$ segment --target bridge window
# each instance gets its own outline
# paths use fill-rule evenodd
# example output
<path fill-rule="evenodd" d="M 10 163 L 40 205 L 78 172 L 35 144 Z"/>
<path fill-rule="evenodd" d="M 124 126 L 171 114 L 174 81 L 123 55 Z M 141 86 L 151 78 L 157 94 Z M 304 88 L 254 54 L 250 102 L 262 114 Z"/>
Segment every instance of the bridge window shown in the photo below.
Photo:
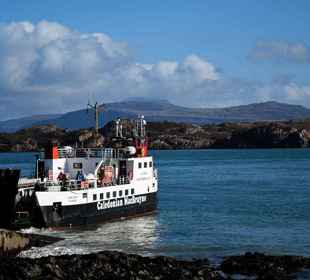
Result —
<path fill-rule="evenodd" d="M 104 194 L 102 193 L 100 193 L 100 199 L 101 201 L 104 197 Z"/>
<path fill-rule="evenodd" d="M 123 194 L 122 190 L 120 190 L 119 192 L 119 196 L 120 198 Z"/>
<path fill-rule="evenodd" d="M 131 189 L 131 193 L 133 196 L 134 192 L 134 189 Z"/>
<path fill-rule="evenodd" d="M 82 163 L 73 163 L 73 168 L 76 169 L 82 169 Z"/>
<path fill-rule="evenodd" d="M 142 163 L 140 161 L 138 164 L 138 168 L 142 168 Z"/>
<path fill-rule="evenodd" d="M 147 168 L 147 162 L 144 162 L 144 168 Z"/>
<path fill-rule="evenodd" d="M 125 191 L 125 196 L 128 196 L 129 192 L 127 188 Z"/>
<path fill-rule="evenodd" d="M 109 199 L 110 197 L 110 192 L 107 192 L 106 194 L 106 198 Z"/>
<path fill-rule="evenodd" d="M 152 167 L 153 165 L 153 163 L 151 162 L 149 162 L 149 167 Z"/>
<path fill-rule="evenodd" d="M 87 198 L 87 193 L 83 193 L 83 198 Z"/>
<path fill-rule="evenodd" d="M 113 197 L 115 198 L 117 196 L 117 192 L 115 191 L 113 191 Z"/>
<path fill-rule="evenodd" d="M 97 194 L 93 194 L 93 201 L 96 201 L 97 199 Z"/>

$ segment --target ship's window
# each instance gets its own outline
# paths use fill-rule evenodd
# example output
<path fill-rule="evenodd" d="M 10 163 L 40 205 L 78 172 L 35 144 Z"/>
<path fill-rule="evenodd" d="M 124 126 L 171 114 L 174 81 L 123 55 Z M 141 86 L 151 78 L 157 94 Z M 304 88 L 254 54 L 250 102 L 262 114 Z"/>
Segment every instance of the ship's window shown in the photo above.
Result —
<path fill-rule="evenodd" d="M 87 193 L 83 193 L 83 198 L 87 198 Z"/>
<path fill-rule="evenodd" d="M 76 169 L 82 169 L 82 163 L 73 163 L 73 168 Z"/>
<path fill-rule="evenodd" d="M 113 197 L 116 197 L 117 193 L 115 190 L 113 193 Z"/>
<path fill-rule="evenodd" d="M 144 168 L 147 168 L 147 162 L 144 162 Z"/>
<path fill-rule="evenodd" d="M 104 197 L 104 194 L 102 193 L 100 193 L 100 199 L 101 201 Z"/>
<path fill-rule="evenodd" d="M 125 191 L 125 196 L 127 196 L 129 192 L 127 188 Z"/>
<path fill-rule="evenodd" d="M 140 161 L 138 164 L 138 168 L 142 168 L 142 163 Z"/>
<path fill-rule="evenodd" d="M 106 194 L 106 198 L 109 199 L 110 197 L 110 192 L 107 192 Z"/>
<path fill-rule="evenodd" d="M 96 201 L 97 199 L 97 194 L 93 194 L 93 200 Z"/>
<path fill-rule="evenodd" d="M 122 190 L 120 190 L 119 192 L 119 196 L 120 198 L 123 194 Z"/>
<path fill-rule="evenodd" d="M 131 189 L 131 194 L 134 194 L 134 189 Z"/>
<path fill-rule="evenodd" d="M 152 167 L 153 163 L 151 162 L 149 162 L 149 167 Z"/>

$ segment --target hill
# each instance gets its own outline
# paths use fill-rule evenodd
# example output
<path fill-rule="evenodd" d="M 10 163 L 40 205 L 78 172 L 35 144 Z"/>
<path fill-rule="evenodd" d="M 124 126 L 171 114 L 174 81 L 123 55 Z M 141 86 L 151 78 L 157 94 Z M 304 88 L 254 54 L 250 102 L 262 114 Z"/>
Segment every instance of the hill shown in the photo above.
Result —
<path fill-rule="evenodd" d="M 296 120 L 310 118 L 310 109 L 299 105 L 293 105 L 275 102 L 268 102 L 222 108 L 189 108 L 175 105 L 163 100 L 128 100 L 121 102 L 108 103 L 101 107 L 102 111 L 100 114 L 100 122 L 102 126 L 117 117 L 128 118 L 133 118 L 142 113 L 148 121 L 167 121 L 181 123 L 208 124 L 216 124 L 226 122 L 246 122 L 269 121 L 277 121 Z M 94 126 L 94 114 L 84 109 L 70 112 L 60 115 L 43 115 L 0 122 L 0 132 L 12 132 L 35 125 L 40 125 L 53 124 L 60 128 L 73 130 L 87 128 Z"/>

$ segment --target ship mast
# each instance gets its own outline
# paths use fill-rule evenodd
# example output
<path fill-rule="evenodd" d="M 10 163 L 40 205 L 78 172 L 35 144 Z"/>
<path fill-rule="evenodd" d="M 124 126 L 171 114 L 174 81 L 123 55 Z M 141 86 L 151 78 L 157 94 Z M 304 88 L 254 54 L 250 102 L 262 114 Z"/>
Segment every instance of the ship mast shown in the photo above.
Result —
<path fill-rule="evenodd" d="M 96 135 L 98 135 L 99 127 L 99 113 L 100 105 L 99 107 L 98 102 L 94 102 L 96 103 L 93 105 L 89 103 L 88 102 L 87 109 L 89 109 L 94 110 L 95 118 L 95 127 Z"/>

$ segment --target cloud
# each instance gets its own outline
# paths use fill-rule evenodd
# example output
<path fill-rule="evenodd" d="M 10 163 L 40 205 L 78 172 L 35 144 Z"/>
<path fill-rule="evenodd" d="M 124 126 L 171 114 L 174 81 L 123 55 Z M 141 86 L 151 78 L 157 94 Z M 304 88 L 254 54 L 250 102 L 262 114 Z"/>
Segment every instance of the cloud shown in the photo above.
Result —
<path fill-rule="evenodd" d="M 310 86 L 302 86 L 302 87 L 292 83 L 288 85 L 284 88 L 287 94 L 287 98 L 290 100 L 301 100 L 308 99 L 310 96 Z"/>
<path fill-rule="evenodd" d="M 250 59 L 257 61 L 273 61 L 282 62 L 303 63 L 310 63 L 310 48 L 304 44 L 299 42 L 292 43 L 283 41 L 257 41 L 256 45 L 249 55 Z"/>
<path fill-rule="evenodd" d="M 310 99 L 309 88 L 293 84 L 291 78 L 284 76 L 266 84 L 255 81 L 226 77 L 218 71 L 216 66 L 207 59 L 196 54 L 190 54 L 179 61 L 169 60 L 164 60 L 151 64 L 141 64 L 132 55 L 126 43 L 115 41 L 107 35 L 102 33 L 81 33 L 55 22 L 42 21 L 36 24 L 28 22 L 16 22 L 0 25 L 0 119 L 5 119 L 27 115 L 47 113 L 58 113 L 83 108 L 91 94 L 100 102 L 107 102 L 123 100 L 129 97 L 147 97 L 163 99 L 167 99 L 178 105 L 203 107 L 228 106 L 271 100 L 299 102 L 309 103 Z M 297 46 L 294 53 L 298 53 Z"/>
<path fill-rule="evenodd" d="M 186 91 L 201 87 L 206 83 L 219 79 L 219 74 L 211 63 L 195 54 L 185 57 L 183 61 L 160 61 L 154 64 L 141 64 L 134 60 L 129 49 L 125 43 L 115 41 L 105 34 L 101 33 L 84 34 L 54 22 L 42 21 L 36 24 L 28 22 L 16 22 L 0 25 L 0 81 L 1 99 L 8 106 L 17 108 L 13 111 L 22 114 L 65 111 L 80 108 L 87 101 L 88 95 L 92 93 L 99 97 L 100 101 L 109 101 L 122 99 L 131 96 L 155 96 L 166 95 L 168 91 L 175 97 L 184 95 Z M 5 109 L 0 112 L 1 117 L 10 117 Z M 18 107 L 18 103 L 24 105 Z"/>

